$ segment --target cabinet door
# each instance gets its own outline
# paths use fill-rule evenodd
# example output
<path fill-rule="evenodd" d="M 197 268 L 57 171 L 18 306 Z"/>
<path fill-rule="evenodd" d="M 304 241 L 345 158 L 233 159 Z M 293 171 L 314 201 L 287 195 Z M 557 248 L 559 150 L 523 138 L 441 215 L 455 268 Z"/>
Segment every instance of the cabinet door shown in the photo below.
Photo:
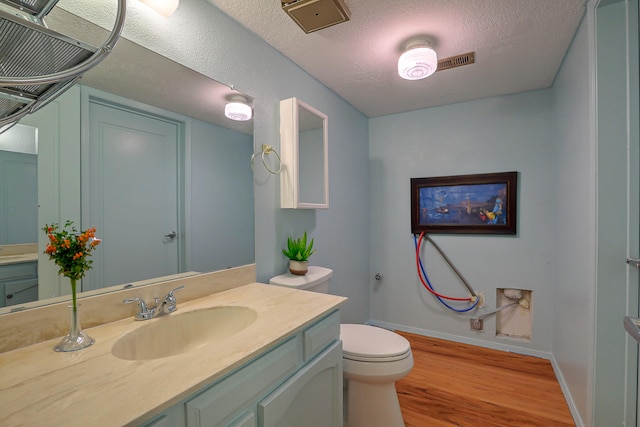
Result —
<path fill-rule="evenodd" d="M 38 278 L 30 278 L 28 279 L 24 279 L 8 281 L 4 283 L 4 294 L 2 295 L 5 306 L 20 304 L 37 300 L 38 298 Z"/>
<path fill-rule="evenodd" d="M 214 386 L 185 403 L 186 411 L 187 427 L 210 427 L 229 426 L 227 419 L 235 417 L 234 412 L 241 412 L 250 407 L 255 408 L 259 396 L 263 396 L 270 390 L 295 371 L 300 357 L 299 352 L 300 343 L 297 337 L 283 344 L 219 382 Z"/>
<path fill-rule="evenodd" d="M 251 412 L 244 415 L 230 424 L 229 427 L 255 427 L 256 425 L 256 416 L 254 412 Z"/>
<path fill-rule="evenodd" d="M 26 262 L 24 263 L 9 264 L 0 266 L 0 306 L 7 306 L 19 304 L 37 300 L 38 296 L 38 289 L 37 266 L 37 262 Z"/>
<path fill-rule="evenodd" d="M 337 427 L 343 425 L 342 414 L 342 348 L 341 341 L 337 341 L 267 397 L 258 404 L 259 427 Z"/>

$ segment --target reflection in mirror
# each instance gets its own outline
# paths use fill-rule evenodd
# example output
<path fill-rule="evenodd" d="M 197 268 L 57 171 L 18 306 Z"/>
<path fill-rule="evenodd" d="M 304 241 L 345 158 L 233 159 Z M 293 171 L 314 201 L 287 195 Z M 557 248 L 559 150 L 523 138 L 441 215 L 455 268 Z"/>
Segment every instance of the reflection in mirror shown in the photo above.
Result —
<path fill-rule="evenodd" d="M 51 192 L 40 188 L 39 213 L 23 207 L 12 216 L 31 222 L 22 230 L 2 224 L 0 253 L 0 306 L 24 302 L 1 274 L 9 267 L 30 265 L 23 257 L 31 255 L 32 271 L 24 271 L 10 280 L 39 282 L 41 304 L 51 303 L 48 298 L 69 293 L 68 283 L 58 279 L 56 266 L 34 244 L 38 239 L 43 246 L 42 224 L 72 219 L 82 229 L 94 226 L 98 218 L 115 218 L 122 227 L 132 225 L 134 231 L 110 236 L 109 227 L 98 230 L 103 243 L 96 253 L 116 254 L 125 247 L 135 249 L 124 265 L 121 257 L 113 257 L 116 261 L 94 258 L 94 272 L 129 270 L 144 258 L 141 241 L 136 239 L 135 227 L 153 216 L 162 216 L 165 210 L 176 210 L 180 216 L 175 228 L 162 229 L 160 239 L 175 230 L 180 249 L 175 269 L 170 271 L 147 271 L 105 280 L 105 274 L 93 281 L 91 294 L 120 289 L 128 282 L 148 284 L 161 275 L 212 271 L 254 262 L 253 209 L 253 178 L 249 162 L 253 149 L 252 122 L 235 122 L 224 117 L 224 105 L 231 96 L 239 92 L 125 39 L 121 39 L 113 53 L 101 64 L 83 76 L 81 89 L 64 94 L 60 102 L 67 102 L 74 95 L 79 105 L 61 108 L 58 100 L 14 127 L 19 132 L 25 122 L 32 126 L 29 133 L 39 135 L 39 154 L 30 154 L 38 164 L 37 171 L 45 176 L 27 178 L 18 174 L 8 174 L 8 179 L 22 183 L 51 181 Z M 150 116 L 157 117 L 160 111 L 179 123 L 183 133 L 178 138 L 179 149 L 185 153 L 176 166 L 182 173 L 175 207 L 165 207 L 138 217 L 125 206 L 114 207 L 114 201 L 104 206 L 90 202 L 90 194 L 96 189 L 86 180 L 95 178 L 86 167 L 80 172 L 80 158 L 84 164 L 96 160 L 90 153 L 95 147 L 89 119 L 85 117 L 90 105 L 97 104 L 111 108 L 130 107 L 137 113 L 148 109 Z M 69 29 L 73 37 L 91 42 L 91 38 L 99 38 L 104 30 L 56 7 L 48 24 Z M 102 182 L 114 191 L 115 200 L 128 189 L 124 182 L 117 183 L 113 175 Z M 10 199 L 16 195 L 0 193 L 0 202 L 17 206 Z M 112 110 L 107 110 L 107 123 L 119 125 Z M 135 170 L 143 179 L 148 176 L 139 160 Z M 18 246 L 29 254 L 15 254 L 9 250 L 11 245 Z M 126 118 L 135 126 L 135 113 Z M 71 182 L 69 186 L 54 187 L 60 182 Z M 73 123 L 67 127 L 68 117 L 75 115 Z M 7 292 L 13 296 L 7 301 Z M 43 111 L 50 107 L 52 113 Z M 0 312 L 10 312 L 8 307 Z M 11 184 L 11 190 L 19 188 Z M 252 103 L 251 97 L 243 95 Z"/>
<path fill-rule="evenodd" d="M 323 179 L 318 179 L 324 176 L 326 163 L 324 153 L 324 118 L 309 110 L 299 103 L 298 106 L 298 117 L 299 125 L 298 140 L 299 172 L 298 180 L 299 182 L 299 202 L 303 204 L 326 204 L 324 183 Z"/>
<path fill-rule="evenodd" d="M 32 244 L 37 242 L 37 127 L 17 124 L 0 135 L 0 198 L 2 213 L 0 217 L 0 245 Z"/>
<path fill-rule="evenodd" d="M 300 208 L 313 209 L 328 208 L 328 119 L 326 115 L 296 98 L 291 98 L 280 102 L 280 128 L 283 171 L 281 175 L 281 208 Z"/>
<path fill-rule="evenodd" d="M 0 135 L 0 201 L 1 205 L 0 226 L 0 306 L 14 305 L 35 300 L 38 296 L 37 275 L 37 206 L 38 202 L 37 187 L 37 128 L 18 124 Z"/>

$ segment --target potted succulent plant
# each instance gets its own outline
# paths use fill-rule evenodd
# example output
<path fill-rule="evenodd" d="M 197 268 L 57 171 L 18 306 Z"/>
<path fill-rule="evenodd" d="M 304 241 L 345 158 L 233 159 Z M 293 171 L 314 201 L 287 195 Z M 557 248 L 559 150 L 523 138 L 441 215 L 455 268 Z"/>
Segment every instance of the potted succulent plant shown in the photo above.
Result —
<path fill-rule="evenodd" d="M 305 230 L 303 237 L 298 239 L 293 239 L 289 236 L 287 243 L 287 248 L 282 250 L 283 254 L 290 259 L 289 271 L 295 275 L 305 275 L 308 270 L 308 258 L 316 251 L 313 248 L 314 241 L 313 237 L 307 246 L 307 234 Z"/>

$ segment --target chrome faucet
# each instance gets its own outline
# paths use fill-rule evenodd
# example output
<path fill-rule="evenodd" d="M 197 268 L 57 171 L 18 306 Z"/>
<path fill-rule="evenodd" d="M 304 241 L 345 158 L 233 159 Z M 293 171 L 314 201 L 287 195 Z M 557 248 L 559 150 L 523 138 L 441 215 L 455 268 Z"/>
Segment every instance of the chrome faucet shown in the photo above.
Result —
<path fill-rule="evenodd" d="M 153 308 L 148 308 L 144 300 L 140 298 L 136 297 L 134 298 L 124 299 L 122 303 L 128 304 L 126 303 L 138 302 L 139 309 L 135 316 L 135 320 L 147 320 L 152 318 L 155 316 L 157 304 L 159 300 L 155 296 L 154 299 L 155 304 Z"/>
<path fill-rule="evenodd" d="M 177 301 L 174 295 L 175 292 L 184 288 L 184 285 L 167 292 L 169 293 L 167 295 L 161 302 L 159 298 L 154 297 L 154 307 L 149 308 L 143 299 L 138 297 L 125 299 L 123 301 L 125 304 L 134 302 L 138 302 L 139 309 L 135 316 L 135 320 L 147 320 L 163 314 L 168 314 L 177 310 Z"/>
<path fill-rule="evenodd" d="M 184 289 L 184 285 L 183 285 L 168 292 L 167 296 L 164 299 L 159 307 L 160 311 L 165 312 L 163 313 L 169 314 L 177 310 L 177 301 L 173 293 L 179 290 Z"/>

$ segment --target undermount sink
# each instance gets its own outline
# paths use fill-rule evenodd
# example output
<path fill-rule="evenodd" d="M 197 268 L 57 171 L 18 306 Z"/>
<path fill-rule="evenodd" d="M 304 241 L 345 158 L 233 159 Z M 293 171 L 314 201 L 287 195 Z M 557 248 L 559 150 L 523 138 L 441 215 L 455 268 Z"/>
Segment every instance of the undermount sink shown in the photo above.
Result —
<path fill-rule="evenodd" d="M 256 320 L 258 314 L 253 309 L 239 306 L 220 306 L 181 313 L 177 312 L 150 320 L 144 322 L 150 322 L 124 335 L 116 341 L 112 348 L 111 352 L 115 357 L 126 360 L 139 360 L 156 359 L 180 354 L 195 349 L 204 344 L 225 339 L 246 328 Z"/>

